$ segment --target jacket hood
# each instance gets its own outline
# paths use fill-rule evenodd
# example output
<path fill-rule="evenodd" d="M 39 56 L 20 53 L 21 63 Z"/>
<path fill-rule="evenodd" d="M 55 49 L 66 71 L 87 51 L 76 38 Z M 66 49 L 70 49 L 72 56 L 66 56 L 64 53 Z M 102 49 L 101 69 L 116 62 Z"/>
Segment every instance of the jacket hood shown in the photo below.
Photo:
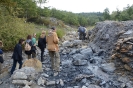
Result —
<path fill-rule="evenodd" d="M 53 34 L 52 30 L 51 32 L 50 30 L 48 33 L 48 36 L 52 36 Z"/>
<path fill-rule="evenodd" d="M 25 41 L 29 43 L 31 40 L 32 39 L 29 39 Z"/>

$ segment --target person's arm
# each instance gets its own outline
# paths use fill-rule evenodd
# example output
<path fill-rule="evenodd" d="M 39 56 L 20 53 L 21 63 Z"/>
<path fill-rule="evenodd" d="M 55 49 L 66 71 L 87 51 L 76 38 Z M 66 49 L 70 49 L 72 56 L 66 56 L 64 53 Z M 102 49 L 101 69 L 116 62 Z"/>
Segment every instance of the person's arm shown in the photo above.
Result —
<path fill-rule="evenodd" d="M 18 57 L 18 59 L 21 60 L 23 59 L 22 54 L 22 49 L 21 45 L 18 45 L 18 49 L 17 50 L 19 59 Z"/>
<path fill-rule="evenodd" d="M 0 48 L 0 54 L 3 54 L 3 52 Z"/>
<path fill-rule="evenodd" d="M 54 43 L 57 44 L 59 43 L 59 41 L 58 37 L 56 33 L 53 33 L 54 37 L 53 35 L 54 39 Z"/>
<path fill-rule="evenodd" d="M 47 36 L 46 38 L 46 44 L 48 41 Z"/>
<path fill-rule="evenodd" d="M 44 44 L 46 44 L 46 35 L 43 40 Z"/>
<path fill-rule="evenodd" d="M 40 37 L 38 40 L 38 47 L 40 47 Z"/>

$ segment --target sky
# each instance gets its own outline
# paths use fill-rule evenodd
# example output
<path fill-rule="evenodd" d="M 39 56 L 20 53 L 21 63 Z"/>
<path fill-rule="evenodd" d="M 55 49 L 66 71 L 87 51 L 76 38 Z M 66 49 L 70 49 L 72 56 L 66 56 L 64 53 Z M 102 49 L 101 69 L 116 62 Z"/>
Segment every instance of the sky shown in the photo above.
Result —
<path fill-rule="evenodd" d="M 108 8 L 111 14 L 113 12 L 111 11 L 116 11 L 116 8 L 120 9 L 118 10 L 123 10 L 124 7 L 127 7 L 128 3 L 130 7 L 132 4 L 133 6 L 133 0 L 48 0 L 48 2 L 44 4 L 44 6 L 52 8 L 56 8 L 58 10 L 69 11 L 74 13 L 89 12 L 103 12 L 105 8 Z"/>

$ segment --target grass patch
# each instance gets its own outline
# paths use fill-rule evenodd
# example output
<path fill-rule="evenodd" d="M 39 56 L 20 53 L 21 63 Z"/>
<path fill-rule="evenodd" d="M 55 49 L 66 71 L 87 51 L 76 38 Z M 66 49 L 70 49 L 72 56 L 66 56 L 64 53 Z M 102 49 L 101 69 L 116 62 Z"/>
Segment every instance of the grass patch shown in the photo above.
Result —
<path fill-rule="evenodd" d="M 89 30 L 92 30 L 95 26 L 89 26 L 85 29 Z"/>
<path fill-rule="evenodd" d="M 57 29 L 56 32 L 60 40 L 61 39 L 62 39 L 65 34 L 65 30 L 61 29 Z"/>

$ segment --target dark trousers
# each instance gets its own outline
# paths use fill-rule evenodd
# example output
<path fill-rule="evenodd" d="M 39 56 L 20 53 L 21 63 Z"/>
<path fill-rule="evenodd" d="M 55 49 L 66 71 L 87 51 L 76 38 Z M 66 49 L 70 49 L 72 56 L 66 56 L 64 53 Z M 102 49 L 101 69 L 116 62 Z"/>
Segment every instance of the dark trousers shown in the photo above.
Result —
<path fill-rule="evenodd" d="M 79 33 L 79 39 L 81 40 L 85 40 L 86 33 Z"/>
<path fill-rule="evenodd" d="M 33 51 L 32 54 L 32 58 L 36 58 L 36 51 Z"/>
<path fill-rule="evenodd" d="M 12 75 L 15 70 L 17 62 L 19 63 L 19 69 L 21 69 L 22 65 L 22 60 L 14 60 L 13 58 L 13 65 L 11 71 L 11 73 Z"/>
<path fill-rule="evenodd" d="M 44 58 L 43 57 L 44 53 L 44 49 L 45 48 L 41 49 L 41 62 L 43 62 Z"/>

